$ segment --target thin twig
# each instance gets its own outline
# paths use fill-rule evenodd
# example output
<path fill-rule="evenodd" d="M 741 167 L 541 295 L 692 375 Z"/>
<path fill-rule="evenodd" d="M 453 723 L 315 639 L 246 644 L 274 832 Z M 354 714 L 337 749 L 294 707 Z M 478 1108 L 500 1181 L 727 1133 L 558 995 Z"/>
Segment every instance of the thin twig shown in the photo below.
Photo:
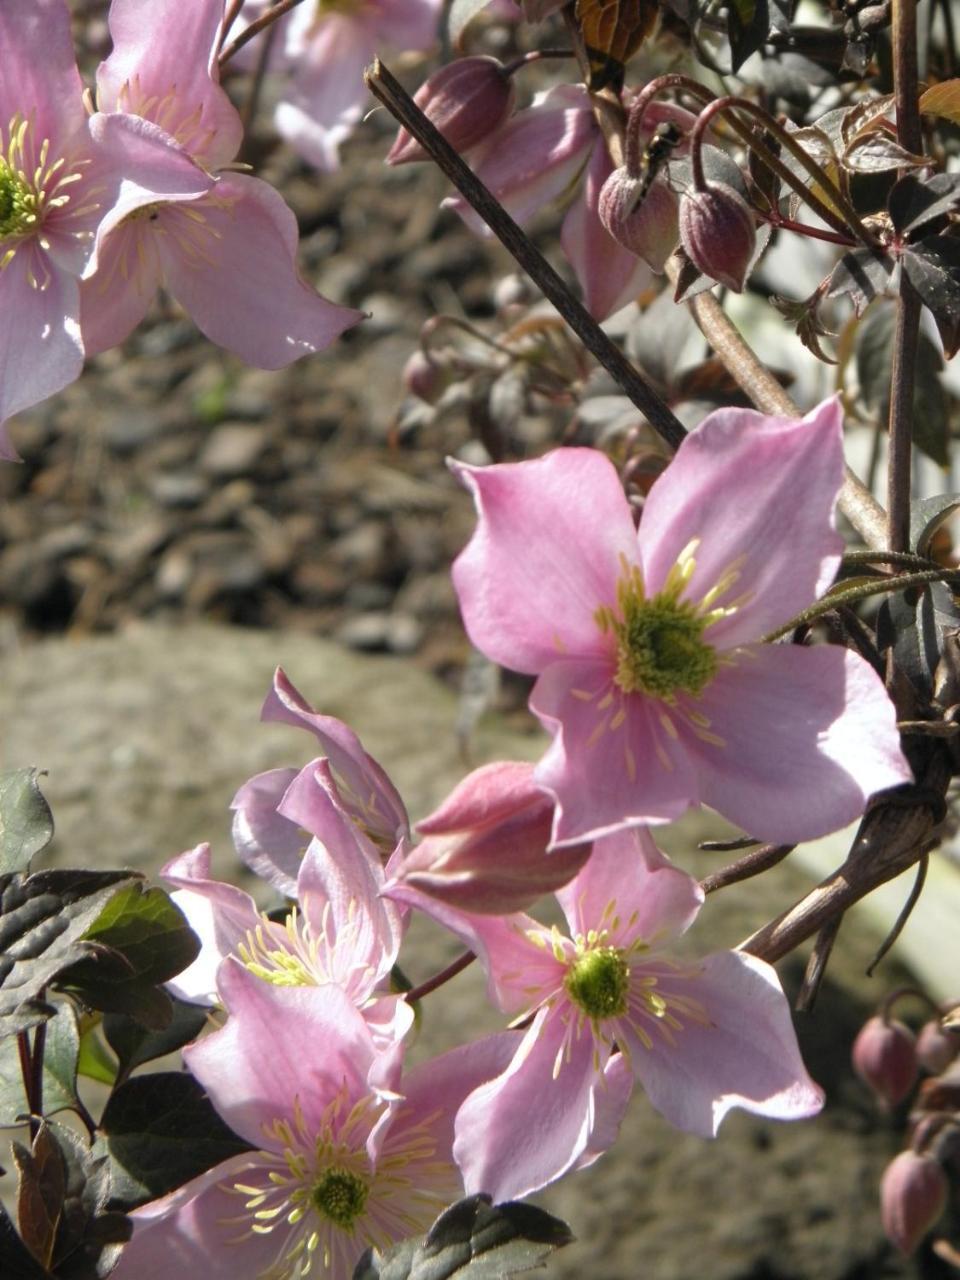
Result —
<path fill-rule="evenodd" d="M 815 1003 L 826 969 L 827 964 L 839 931 L 843 916 L 839 915 L 822 927 L 818 933 L 805 971 L 803 981 L 794 1005 L 796 1012 L 809 1012 Z"/>
<path fill-rule="evenodd" d="M 784 860 L 796 846 L 792 845 L 775 845 L 767 844 L 750 852 L 743 857 L 723 868 L 704 877 L 700 882 L 704 893 L 709 894 L 727 886 L 753 877 L 771 868 Z"/>
<path fill-rule="evenodd" d="M 909 895 L 896 920 L 866 970 L 867 977 L 872 976 L 874 971 L 900 935 L 919 899 L 923 889 L 929 864 L 929 857 L 925 854 L 920 860 L 917 866 L 917 872 Z"/>
<path fill-rule="evenodd" d="M 441 971 L 423 983 L 404 993 L 403 997 L 409 1004 L 421 999 L 447 982 L 464 970 L 476 959 L 476 955 L 471 951 L 466 951 Z"/>
<path fill-rule="evenodd" d="M 266 11 L 242 31 L 218 56 L 218 65 L 221 70 L 239 50 L 262 31 L 299 4 L 302 0 L 278 0 L 278 3 Z"/>
<path fill-rule="evenodd" d="M 381 61 L 377 59 L 365 72 L 365 80 L 372 93 L 411 134 L 508 250 L 634 405 L 640 409 L 650 424 L 671 447 L 677 448 L 686 434 L 685 428 L 669 407 L 643 378 L 574 295 L 528 237 L 427 118 Z"/>

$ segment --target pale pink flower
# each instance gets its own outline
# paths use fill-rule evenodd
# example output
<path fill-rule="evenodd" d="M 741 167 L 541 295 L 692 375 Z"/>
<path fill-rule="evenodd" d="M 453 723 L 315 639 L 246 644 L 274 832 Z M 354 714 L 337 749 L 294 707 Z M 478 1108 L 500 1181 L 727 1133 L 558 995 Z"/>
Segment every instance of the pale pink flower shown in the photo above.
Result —
<path fill-rule="evenodd" d="M 83 288 L 82 330 L 88 355 L 121 342 L 143 318 L 159 284 L 172 294 L 209 338 L 259 368 L 281 368 L 301 356 L 323 349 L 360 318 L 360 313 L 328 303 L 300 278 L 295 263 L 298 235 L 295 218 L 280 196 L 263 181 L 224 169 L 235 157 L 242 135 L 241 119 L 218 83 L 216 58 L 224 0 L 113 0 L 108 18 L 115 48 L 97 73 L 97 110 L 88 127 L 104 158 L 123 172 L 117 197 L 99 225 L 93 259 Z"/>
<path fill-rule="evenodd" d="M 104 182 L 93 156 L 71 34 L 69 13 L 63 0 L 34 0 L 0 6 L 0 41 L 5 64 L 0 83 L 0 458 L 18 458 L 2 429 L 5 419 L 55 393 L 79 376 L 85 354 L 80 332 L 80 278 L 92 247 Z"/>
<path fill-rule="evenodd" d="M 346 817 L 386 861 L 404 847 L 410 836 L 409 818 L 399 793 L 381 766 L 366 752 L 357 736 L 343 721 L 316 712 L 279 667 L 260 714 L 263 721 L 280 722 L 307 729 L 317 739 L 325 760 L 316 764 L 315 781 L 327 800 L 312 788 L 312 809 L 308 825 L 285 817 L 279 806 L 300 770 L 293 768 L 272 770 L 254 777 L 240 788 L 231 805 L 235 812 L 233 835 L 238 853 L 248 866 L 288 897 L 296 896 L 300 862 L 307 845 L 306 828 L 323 843 L 327 821 L 333 824 L 331 839 L 337 841 L 342 818 Z"/>
<path fill-rule="evenodd" d="M 488 972 L 489 997 L 506 1013 L 534 1015 L 506 1071 L 473 1091 L 458 1112 L 454 1150 L 469 1193 L 484 1189 L 498 1199 L 524 1195 L 573 1167 L 584 1150 L 615 1048 L 658 1112 L 678 1128 L 710 1138 L 732 1107 L 779 1119 L 799 1119 L 819 1112 L 823 1095 L 804 1070 L 787 1004 L 774 969 L 751 955 L 727 950 L 698 960 L 669 955 L 671 944 L 692 924 L 704 900 L 699 884 L 662 855 L 644 829 L 623 831 L 598 841 L 584 869 L 556 895 L 569 925 L 569 937 L 521 913 L 499 919 L 459 912 L 400 885 L 388 891 L 454 930 L 479 955 Z"/>
<path fill-rule="evenodd" d="M 839 646 L 758 643 L 830 587 L 843 546 L 833 513 L 843 474 L 840 403 L 832 398 L 800 420 L 770 417 L 738 408 L 716 411 L 688 436 L 646 500 L 638 532 L 614 465 L 596 450 L 560 449 L 534 461 L 480 468 L 451 465 L 474 495 L 480 517 L 477 530 L 452 570 L 467 631 L 480 651 L 507 667 L 539 676 L 529 705 L 554 738 L 534 776 L 557 801 L 554 843 L 577 842 L 630 824 L 671 821 L 692 804 L 704 802 L 759 839 L 792 843 L 821 836 L 857 818 L 871 793 L 912 780 L 896 728 L 895 712 L 876 673 L 861 657 Z"/>
<path fill-rule="evenodd" d="M 389 979 L 403 937 L 405 911 L 381 896 L 386 877 L 377 852 L 349 818 L 334 808 L 317 774 L 327 761 L 313 761 L 292 781 L 279 808 L 284 820 L 313 835 L 298 868 L 295 903 L 282 923 L 261 914 L 252 898 L 238 887 L 210 878 L 210 847 L 204 844 L 172 860 L 161 869 L 161 877 L 174 887 L 173 897 L 202 941 L 201 950 L 193 964 L 168 985 L 183 998 L 204 1004 L 218 1001 L 220 965 L 230 956 L 239 959 L 252 974 L 274 985 L 337 985 L 362 1012 L 380 1045 L 401 1039 L 414 1021 L 410 1006 L 389 992 Z"/>
<path fill-rule="evenodd" d="M 329 1280 L 349 1280 L 358 1257 L 371 1244 L 383 1250 L 396 1240 L 420 1233 L 463 1190 L 451 1153 L 453 1116 L 467 1092 L 501 1069 L 513 1047 L 511 1034 L 495 1036 L 436 1058 L 401 1078 L 398 1054 L 379 1052 L 365 1022 L 339 987 L 277 987 L 261 982 L 232 959 L 225 965 L 221 981 L 230 1016 L 224 1028 L 184 1050 L 184 1058 L 226 1123 L 255 1149 L 216 1166 L 175 1191 L 133 1212 L 134 1232 L 113 1275 L 119 1280 L 176 1280 L 196 1276 L 217 1280 L 263 1277 L 286 1280 L 310 1274 Z"/>
<path fill-rule="evenodd" d="M 339 167 L 339 147 L 359 122 L 369 100 L 362 72 L 380 51 L 422 52 L 435 43 L 441 0 L 352 0 L 348 5 L 301 4 L 280 20 L 271 55 L 271 68 L 286 71 L 290 85 L 282 94 L 275 112 L 275 125 L 280 135 L 309 163 L 326 172 Z M 265 9 L 264 0 L 246 4 L 242 15 L 249 23 Z"/>

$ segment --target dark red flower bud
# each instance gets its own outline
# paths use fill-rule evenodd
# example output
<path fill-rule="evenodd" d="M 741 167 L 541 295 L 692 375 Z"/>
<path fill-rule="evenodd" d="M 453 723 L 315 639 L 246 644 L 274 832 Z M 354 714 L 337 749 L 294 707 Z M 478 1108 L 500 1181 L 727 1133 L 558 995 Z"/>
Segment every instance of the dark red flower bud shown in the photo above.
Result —
<path fill-rule="evenodd" d="M 701 272 L 736 292 L 742 290 L 756 248 L 756 234 L 753 216 L 746 202 L 734 188 L 723 182 L 708 182 L 702 190 L 691 189 L 684 193 L 680 203 L 679 224 L 681 242 L 692 262 Z"/>
<path fill-rule="evenodd" d="M 402 376 L 403 384 L 409 393 L 430 405 L 435 405 L 455 379 L 453 373 L 428 357 L 421 349 L 417 349 L 410 356 L 404 366 Z"/>
<path fill-rule="evenodd" d="M 916 1046 L 917 1056 L 922 1067 L 933 1075 L 938 1075 L 952 1063 L 960 1050 L 960 1035 L 944 1030 L 939 1019 L 933 1019 L 924 1024 L 919 1033 Z"/>
<path fill-rule="evenodd" d="M 879 1016 L 874 1016 L 866 1022 L 855 1040 L 852 1053 L 853 1066 L 857 1073 L 887 1106 L 895 1106 L 909 1094 L 916 1079 L 918 1068 L 915 1039 L 911 1031 L 901 1022 L 894 1020 L 886 1022 Z"/>
<path fill-rule="evenodd" d="M 631 177 L 626 168 L 622 167 L 612 171 L 602 186 L 598 200 L 598 211 L 600 219 L 609 234 L 621 245 L 644 260 L 655 272 L 662 272 L 666 261 L 678 241 L 678 199 L 666 182 L 655 181 L 649 184 L 645 176 Z"/>
<path fill-rule="evenodd" d="M 912 1254 L 924 1236 L 940 1217 L 946 1204 L 948 1185 L 944 1172 L 937 1160 L 930 1155 L 907 1150 L 898 1154 L 885 1170 L 881 1183 L 881 1215 L 884 1231 L 890 1241 L 905 1255 Z"/>
<path fill-rule="evenodd" d="M 428 118 L 459 153 L 465 153 L 492 134 L 512 110 L 515 94 L 513 80 L 498 60 L 487 56 L 470 56 L 448 63 L 427 79 L 414 96 L 414 100 Z M 387 158 L 387 163 L 394 165 L 429 159 L 427 154 L 406 129 L 401 128 Z"/>

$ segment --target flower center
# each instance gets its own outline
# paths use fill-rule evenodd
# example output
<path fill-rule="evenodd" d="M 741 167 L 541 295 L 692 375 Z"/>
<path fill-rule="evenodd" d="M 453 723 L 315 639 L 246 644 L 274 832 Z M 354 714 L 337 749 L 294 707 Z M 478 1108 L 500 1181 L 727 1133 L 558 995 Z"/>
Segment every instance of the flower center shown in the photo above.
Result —
<path fill-rule="evenodd" d="M 627 1011 L 629 984 L 629 967 L 621 950 L 615 947 L 601 946 L 579 955 L 570 965 L 564 980 L 564 986 L 570 998 L 593 1020 L 622 1016 Z"/>
<path fill-rule="evenodd" d="M 716 675 L 718 664 L 717 651 L 703 639 L 704 630 L 716 619 L 716 615 L 678 598 L 693 570 L 693 554 L 682 557 L 670 575 L 664 590 L 649 599 L 646 594 L 639 567 L 626 565 L 617 586 L 617 610 L 602 605 L 594 614 L 601 630 L 612 634 L 616 642 L 616 670 L 613 680 L 624 693 L 642 693 L 671 702 L 678 691 L 698 696 Z"/>
<path fill-rule="evenodd" d="M 35 192 L 27 184 L 22 174 L 15 171 L 0 156 L 0 239 L 27 234 L 34 230 L 37 222 L 37 198 Z"/>
<path fill-rule="evenodd" d="M 314 1184 L 310 1196 L 313 1207 L 323 1216 L 340 1228 L 349 1228 L 364 1211 L 370 1187 L 365 1181 L 345 1168 L 335 1166 L 324 1171 Z"/>

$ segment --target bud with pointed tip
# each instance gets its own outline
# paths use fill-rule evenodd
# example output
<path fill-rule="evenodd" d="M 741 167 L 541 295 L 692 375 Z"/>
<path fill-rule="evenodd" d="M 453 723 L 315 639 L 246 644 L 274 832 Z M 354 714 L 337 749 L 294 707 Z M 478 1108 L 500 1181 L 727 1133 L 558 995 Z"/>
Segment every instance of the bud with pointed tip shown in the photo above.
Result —
<path fill-rule="evenodd" d="M 948 1188 L 947 1179 L 938 1161 L 932 1155 L 906 1150 L 897 1155 L 885 1170 L 881 1183 L 881 1215 L 884 1231 L 888 1238 L 902 1254 L 908 1255 L 914 1252 L 924 1235 L 937 1221 L 945 1208 Z"/>
<path fill-rule="evenodd" d="M 421 348 L 411 353 L 403 369 L 402 376 L 403 385 L 410 394 L 430 405 L 436 405 L 447 389 L 455 380 L 455 373 L 429 358 Z"/>
<path fill-rule="evenodd" d="M 632 177 L 624 166 L 613 171 L 605 181 L 599 195 L 598 206 L 599 217 L 608 233 L 621 245 L 644 260 L 656 272 L 660 274 L 678 239 L 678 199 L 666 182 L 656 181 L 649 185 L 643 176 Z"/>
<path fill-rule="evenodd" d="M 453 148 L 463 154 L 490 136 L 508 116 L 514 104 L 515 90 L 512 78 L 497 59 L 487 56 L 472 56 L 459 59 L 445 65 L 427 79 L 414 96 L 415 102 Z M 428 155 L 405 128 L 401 128 L 386 160 L 394 165 L 429 159 Z"/>
<path fill-rule="evenodd" d="M 537 899 L 569 882 L 585 863 L 593 846 L 585 844 L 548 851 L 554 808 L 553 800 L 533 782 L 532 764 L 498 762 L 478 768 L 461 782 L 435 813 L 417 825 L 424 838 L 397 870 L 396 879 L 459 909 L 485 914 L 505 914 L 525 909 Z"/>
<path fill-rule="evenodd" d="M 952 1063 L 960 1050 L 960 1035 L 944 1030 L 939 1019 L 933 1019 L 924 1024 L 919 1033 L 916 1046 L 918 1060 L 925 1070 L 934 1075 L 938 1075 Z"/>
<path fill-rule="evenodd" d="M 886 1106 L 893 1107 L 906 1098 L 915 1083 L 918 1069 L 915 1039 L 912 1032 L 901 1022 L 895 1020 L 885 1021 L 881 1016 L 874 1016 L 866 1022 L 855 1040 L 852 1052 L 853 1066 L 857 1073 Z"/>
<path fill-rule="evenodd" d="M 734 188 L 723 182 L 707 181 L 701 189 L 693 188 L 684 193 L 680 203 L 679 224 L 681 242 L 689 257 L 699 271 L 736 292 L 741 292 L 755 251 L 756 234 L 753 216 L 745 200 Z"/>

